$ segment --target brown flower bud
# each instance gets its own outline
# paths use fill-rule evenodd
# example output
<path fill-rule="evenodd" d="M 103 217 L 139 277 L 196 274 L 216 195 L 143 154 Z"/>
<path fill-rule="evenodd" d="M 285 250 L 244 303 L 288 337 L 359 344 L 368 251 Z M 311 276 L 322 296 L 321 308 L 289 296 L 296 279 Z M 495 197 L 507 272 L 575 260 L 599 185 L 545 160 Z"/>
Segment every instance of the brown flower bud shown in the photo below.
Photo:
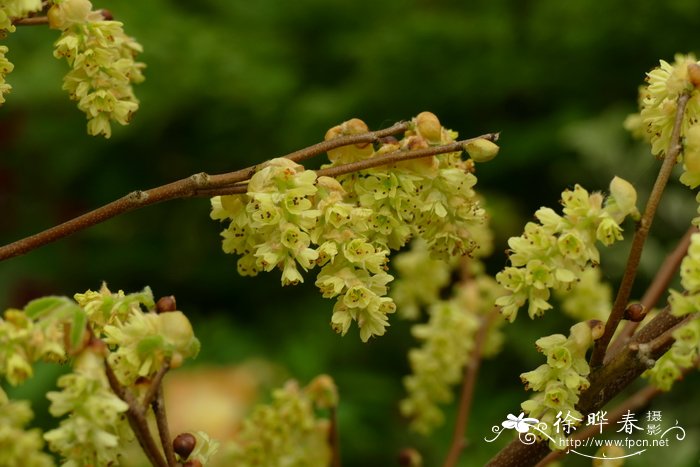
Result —
<path fill-rule="evenodd" d="M 173 441 L 173 448 L 175 452 L 179 455 L 181 459 L 187 459 L 194 449 L 196 445 L 196 440 L 195 436 L 189 433 L 180 433 Z"/>
<path fill-rule="evenodd" d="M 643 320 L 646 316 L 648 311 L 644 305 L 640 303 L 634 303 L 628 305 L 624 312 L 623 319 L 635 322 L 639 322 Z"/>
<path fill-rule="evenodd" d="M 171 296 L 165 296 L 160 298 L 156 303 L 156 312 L 159 313 L 171 312 L 177 310 L 176 300 L 174 296 L 170 295 Z"/>

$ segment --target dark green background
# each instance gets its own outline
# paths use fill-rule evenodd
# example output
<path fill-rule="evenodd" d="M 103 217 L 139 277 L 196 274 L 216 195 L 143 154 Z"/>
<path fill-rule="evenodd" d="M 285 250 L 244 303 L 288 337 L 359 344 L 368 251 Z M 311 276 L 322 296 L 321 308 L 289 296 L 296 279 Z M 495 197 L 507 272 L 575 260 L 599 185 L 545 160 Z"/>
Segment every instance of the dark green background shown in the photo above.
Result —
<path fill-rule="evenodd" d="M 636 183 L 642 202 L 654 178 L 655 164 L 647 149 L 629 139 L 621 126 L 624 116 L 635 109 L 637 90 L 645 71 L 677 52 L 699 51 L 700 2 L 692 0 L 601 2 L 589 0 L 510 1 L 298 0 L 293 2 L 216 0 L 131 2 L 120 0 L 95 4 L 109 9 L 143 45 L 146 81 L 135 89 L 142 105 L 129 128 L 116 128 L 110 141 L 85 135 L 85 119 L 60 89 L 66 66 L 50 56 L 57 33 L 42 27 L 21 28 L 6 40 L 16 70 L 7 78 L 14 88 L 0 114 L 0 243 L 7 243 L 104 204 L 132 190 L 152 187 L 199 172 L 223 173 L 318 142 L 328 128 L 352 117 L 361 117 L 375 130 L 429 109 L 464 137 L 502 130 L 501 153 L 495 161 L 478 167 L 479 186 L 491 205 L 498 243 L 489 267 L 494 273 L 505 264 L 505 239 L 518 233 L 539 205 L 556 206 L 560 192 L 578 182 L 592 190 L 605 188 L 614 174 Z M 207 199 L 173 201 L 123 216 L 0 265 L 0 310 L 45 294 L 71 294 L 108 282 L 112 288 L 133 291 L 149 284 L 157 295 L 176 294 L 180 308 L 191 316 L 204 347 L 199 362 L 236 363 L 259 356 L 283 365 L 289 375 L 305 381 L 324 371 L 336 378 L 341 392 L 341 442 L 346 465 L 393 465 L 401 446 L 416 446 L 425 456 L 427 465 L 439 465 L 451 435 L 449 424 L 428 440 L 409 433 L 395 406 L 402 393 L 401 378 L 408 370 L 405 354 L 412 342 L 408 324 L 394 320 L 387 336 L 362 345 L 355 331 L 341 339 L 328 327 L 332 303 L 319 297 L 310 278 L 304 286 L 281 289 L 277 272 L 256 278 L 239 278 L 233 258 L 220 252 L 219 225 L 209 219 Z M 566 331 L 570 323 L 555 312 L 534 323 L 523 317 L 509 328 L 504 354 L 484 366 L 469 432 L 471 442 L 461 465 L 480 465 L 499 449 L 481 440 L 526 398 L 517 376 L 541 363 L 532 343 L 538 336 Z M 693 194 L 674 181 L 668 191 L 644 258 L 637 294 L 694 213 Z M 694 375 L 656 405 L 698 437 L 698 377 Z M 631 465 L 652 465 L 662 458 L 668 466 L 695 463 L 699 453 L 689 438 L 672 448 L 651 450 Z M 608 278 L 615 281 L 627 253 L 623 245 L 605 257 Z"/>

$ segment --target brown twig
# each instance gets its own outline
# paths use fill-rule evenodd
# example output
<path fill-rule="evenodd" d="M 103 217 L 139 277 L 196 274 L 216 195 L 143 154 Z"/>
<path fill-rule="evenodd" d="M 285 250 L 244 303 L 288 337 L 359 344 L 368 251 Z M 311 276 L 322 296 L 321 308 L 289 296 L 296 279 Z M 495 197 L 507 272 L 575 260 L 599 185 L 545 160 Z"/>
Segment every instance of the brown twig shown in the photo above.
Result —
<path fill-rule="evenodd" d="M 645 293 L 641 301 L 642 305 L 647 309 L 651 309 L 657 304 L 661 297 L 666 291 L 670 282 L 676 274 L 681 263 L 687 252 L 692 234 L 697 233 L 698 229 L 694 226 L 689 228 L 676 247 L 665 259 L 655 276 L 651 284 Z M 605 359 L 607 361 L 619 351 L 623 345 L 629 342 L 630 339 L 641 322 L 627 321 L 623 328 L 611 343 L 608 348 Z"/>
<path fill-rule="evenodd" d="M 622 318 L 630 296 L 646 238 L 647 237 L 663 192 L 674 167 L 682 147 L 680 143 L 681 128 L 686 106 L 689 99 L 689 93 L 685 92 L 679 96 L 672 135 L 662 164 L 646 205 L 645 209 L 634 236 L 626 266 L 611 313 L 606 323 L 604 334 L 595 343 L 590 362 L 592 368 L 600 367 L 603 363 L 607 347 Z"/>
<path fill-rule="evenodd" d="M 203 173 L 196 174 L 184 179 L 145 191 L 135 191 L 119 199 L 85 214 L 36 234 L 0 247 L 0 261 L 29 252 L 37 248 L 125 213 L 147 206 L 169 200 L 194 197 L 208 197 L 223 194 L 238 193 L 246 188 L 234 185 L 248 179 L 265 164 L 260 164 L 226 174 L 210 175 Z M 375 158 L 318 171 L 325 175 L 334 176 L 376 166 L 449 152 L 461 151 L 463 143 L 476 138 L 460 142 L 411 151 L 399 151 Z M 338 138 L 318 144 L 291 154 L 297 160 L 303 160 L 331 149 L 362 141 L 368 142 L 375 141 L 390 131 L 396 133 L 407 126 L 404 122 L 381 131 Z M 494 140 L 497 138 L 497 134 L 489 134 L 478 137 Z"/>
<path fill-rule="evenodd" d="M 452 467 L 456 466 L 462 451 L 467 443 L 465 437 L 466 430 L 468 425 L 476 382 L 482 358 L 482 353 L 489 329 L 495 318 L 499 313 L 498 309 L 494 309 L 489 315 L 482 317 L 482 322 L 475 339 L 474 347 L 471 354 L 470 361 L 465 369 L 464 376 L 464 380 L 460 397 L 457 416 L 452 439 L 448 454 L 443 464 L 443 467 Z"/>
<path fill-rule="evenodd" d="M 453 152 L 458 152 L 462 151 L 465 144 L 478 139 L 487 139 L 491 141 L 495 141 L 499 138 L 499 133 L 488 133 L 472 138 L 441 145 L 421 149 L 411 150 L 399 150 L 384 155 L 361 160 L 342 165 L 316 170 L 317 176 L 323 176 L 334 177 L 375 167 L 394 164 L 399 162 Z M 202 190 L 197 196 L 233 195 L 246 193 L 247 187 L 241 183 L 236 185 L 214 190 Z"/>
<path fill-rule="evenodd" d="M 137 399 L 128 388 L 123 387 L 106 359 L 104 361 L 106 375 L 112 391 L 121 399 L 128 404 L 127 417 L 129 424 L 145 454 L 153 465 L 157 467 L 169 467 L 169 465 L 163 457 L 150 432 L 143 408 Z"/>
<path fill-rule="evenodd" d="M 162 384 L 158 383 L 157 388 L 156 396 L 151 403 L 154 413 L 161 443 L 168 465 L 172 467 L 178 465 L 176 459 L 171 436 L 170 435 L 163 392 Z"/>
<path fill-rule="evenodd" d="M 212 175 L 201 173 L 161 186 L 145 191 L 135 191 L 115 201 L 68 221 L 38 233 L 0 247 L 0 261 L 24 254 L 32 250 L 130 211 L 168 200 L 198 196 L 212 196 L 212 190 L 233 185 L 248 179 L 264 164 L 260 164 L 225 174 Z M 322 142 L 287 155 L 291 160 L 300 161 L 310 158 L 332 149 L 352 144 L 378 142 L 380 138 L 406 130 L 410 124 L 405 122 L 401 122 L 382 130 L 357 135 L 345 136 Z"/>

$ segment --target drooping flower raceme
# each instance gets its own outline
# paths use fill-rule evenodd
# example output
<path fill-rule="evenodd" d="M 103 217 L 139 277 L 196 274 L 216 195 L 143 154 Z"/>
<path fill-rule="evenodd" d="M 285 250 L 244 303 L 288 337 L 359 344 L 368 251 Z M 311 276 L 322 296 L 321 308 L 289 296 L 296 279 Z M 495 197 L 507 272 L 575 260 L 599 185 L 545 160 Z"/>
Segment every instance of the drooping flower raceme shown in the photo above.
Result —
<path fill-rule="evenodd" d="M 520 375 L 526 389 L 538 392 L 533 397 L 521 404 L 522 409 L 531 417 L 546 423 L 545 433 L 551 437 L 550 449 L 563 449 L 567 444 L 560 442 L 568 434 L 554 420 L 568 418 L 573 426 L 582 421 L 583 416 L 575 407 L 581 391 L 588 388 L 590 384 L 587 378 L 590 368 L 586 359 L 586 353 L 593 341 L 602 335 L 603 328 L 602 324 L 592 328 L 588 322 L 580 322 L 571 327 L 569 337 L 557 334 L 541 338 L 536 341 L 537 350 L 547 356 L 547 362 L 532 371 Z"/>
<path fill-rule="evenodd" d="M 643 376 L 649 378 L 654 385 L 665 391 L 670 390 L 674 382 L 680 378 L 684 370 L 694 366 L 700 353 L 700 320 L 697 316 L 688 323 L 672 332 L 675 341 L 671 347 L 663 356 L 658 359 L 653 367 L 645 372 Z M 682 261 L 680 270 L 681 278 L 681 285 L 685 288 L 685 293 L 670 289 L 669 303 L 671 307 L 671 312 L 676 316 L 683 316 L 700 313 L 700 234 L 696 233 L 691 236 L 691 242 L 686 256 Z"/>
<path fill-rule="evenodd" d="M 0 465 L 7 466 L 50 467 L 54 465 L 53 458 L 42 451 L 44 443 L 39 428 L 25 429 L 26 425 L 32 420 L 33 414 L 28 401 L 9 400 L 5 392 L 0 387 Z"/>
<path fill-rule="evenodd" d="M 484 274 L 483 267 L 479 261 L 469 259 L 468 264 L 470 279 L 459 283 L 455 287 L 455 296 L 451 300 L 438 301 L 428 308 L 428 322 L 412 326 L 412 333 L 421 342 L 421 346 L 410 350 L 408 355 L 412 373 L 403 380 L 408 396 L 400 402 L 400 408 L 403 415 L 409 418 L 412 429 L 423 434 L 428 434 L 443 422 L 444 416 L 440 405 L 448 403 L 453 399 L 453 387 L 462 380 L 464 369 L 469 363 L 475 344 L 475 337 L 482 325 L 488 326 L 484 344 L 481 350 L 481 356 L 491 356 L 499 350 L 502 337 L 498 330 L 503 318 L 492 319 L 493 306 L 495 299 L 504 292 L 493 278 Z"/>
<path fill-rule="evenodd" d="M 48 393 L 47 397 L 51 400 L 50 413 L 56 417 L 70 415 L 60 423 L 58 428 L 46 432 L 44 436 L 52 451 L 59 453 L 69 463 L 76 466 L 109 465 L 117 462 L 120 453 L 133 436 L 124 415 L 129 406 L 112 392 L 105 374 L 104 359 L 98 350 L 87 348 L 77 357 L 73 367 L 73 372 L 59 378 L 58 385 L 61 391 Z"/>
<path fill-rule="evenodd" d="M 539 316 L 552 307 L 549 301 L 551 290 L 566 291 L 575 287 L 585 270 L 599 265 L 600 257 L 596 242 L 607 246 L 622 238 L 620 223 L 629 215 L 639 217 L 636 205 L 636 193 L 632 185 L 616 176 L 610 184 L 610 194 L 605 200 L 600 193 L 590 194 L 579 185 L 562 193 L 563 217 L 550 208 L 541 208 L 534 214 L 539 222 L 526 223 L 524 235 L 508 240 L 510 265 L 496 275 L 496 279 L 510 293 L 496 300 L 505 318 L 512 322 L 516 317 L 518 309 L 528 303 L 528 313 L 531 318 Z"/>
<path fill-rule="evenodd" d="M 673 63 L 661 60 L 659 66 L 647 74 L 647 85 L 640 88 L 640 112 L 627 117 L 625 126 L 636 135 L 640 135 L 651 143 L 651 150 L 655 156 L 660 157 L 668 150 L 678 107 L 677 100 L 682 93 L 689 93 L 689 98 L 681 124 L 680 134 L 683 146 L 682 159 L 684 171 L 679 180 L 692 189 L 700 185 L 700 63 L 693 54 L 684 55 L 677 54 Z"/>
<path fill-rule="evenodd" d="M 487 238 L 484 232 L 485 216 L 474 191 L 473 160 L 463 160 L 458 152 L 340 175 L 337 179 L 321 176 L 288 159 L 272 159 L 250 179 L 246 196 L 220 196 L 212 199 L 212 218 L 228 222 L 228 227 L 222 232 L 224 252 L 239 254 L 238 270 L 241 275 L 255 275 L 260 271 L 282 270 L 282 285 L 291 285 L 305 281 L 300 269 L 307 271 L 317 266 L 321 267 L 315 283 L 325 298 L 336 298 L 331 324 L 338 333 L 345 334 L 354 321 L 358 324 L 362 341 L 385 334 L 389 315 L 397 308 L 388 294 L 388 283 L 394 278 L 387 272 L 390 249 L 400 249 L 412 238 L 418 236 L 424 240 L 433 257 L 442 259 L 474 253 Z M 350 145 L 329 151 L 330 166 L 336 166 L 379 156 L 391 152 L 421 148 L 453 141 L 455 134 L 444 129 L 434 115 L 424 112 L 415 118 L 401 141 L 387 141 L 375 147 L 369 144 Z M 361 120 L 353 119 L 329 130 L 326 139 L 367 132 L 367 126 Z M 496 153 L 491 146 L 472 149 L 480 153 Z"/>
<path fill-rule="evenodd" d="M 102 134 L 108 139 L 111 135 L 111 121 L 125 126 L 131 119 L 133 114 L 138 108 L 139 103 L 133 92 L 132 84 L 144 81 L 142 71 L 144 64 L 134 60 L 136 55 L 142 51 L 141 45 L 132 38 L 124 34 L 122 22 L 106 20 L 99 11 L 92 11 L 92 4 L 87 0 L 63 0 L 54 4 L 49 11 L 50 27 L 63 31 L 55 46 L 54 57 L 65 58 L 72 69 L 64 78 L 63 90 L 68 91 L 71 99 L 78 102 L 78 108 L 86 114 L 88 121 L 88 133 L 92 135 Z"/>
<path fill-rule="evenodd" d="M 309 466 L 330 466 L 331 453 L 329 447 L 329 420 L 317 414 L 318 410 L 333 408 L 337 405 L 337 392 L 334 384 L 330 377 L 323 375 L 313 380 L 303 389 L 294 381 L 290 381 L 281 389 L 274 391 L 271 404 L 257 406 L 251 415 L 246 419 L 236 440 L 222 447 L 221 454 L 215 459 L 223 465 L 232 465 L 247 467 L 268 465 Z"/>

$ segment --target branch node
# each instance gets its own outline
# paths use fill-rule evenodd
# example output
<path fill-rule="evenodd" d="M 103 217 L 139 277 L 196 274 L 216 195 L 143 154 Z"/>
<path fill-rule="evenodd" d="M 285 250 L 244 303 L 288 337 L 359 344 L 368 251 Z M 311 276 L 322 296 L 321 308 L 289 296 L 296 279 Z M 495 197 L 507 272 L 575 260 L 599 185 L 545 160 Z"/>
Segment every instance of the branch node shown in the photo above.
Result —
<path fill-rule="evenodd" d="M 201 173 L 193 174 L 190 178 L 190 179 L 197 188 L 205 187 L 209 185 L 210 177 L 207 173 L 203 172 L 199 172 Z"/>

